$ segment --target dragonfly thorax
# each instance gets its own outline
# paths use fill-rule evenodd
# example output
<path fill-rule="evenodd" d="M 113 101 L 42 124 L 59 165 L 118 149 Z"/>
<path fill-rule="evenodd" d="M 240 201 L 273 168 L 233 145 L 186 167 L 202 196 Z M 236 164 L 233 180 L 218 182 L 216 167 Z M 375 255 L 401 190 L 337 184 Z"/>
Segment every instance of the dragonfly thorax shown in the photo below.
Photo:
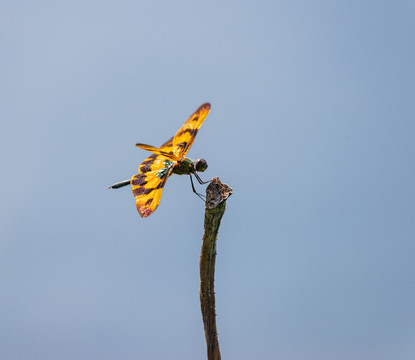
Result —
<path fill-rule="evenodd" d="M 180 175 L 184 175 L 191 174 L 195 173 L 196 171 L 201 172 L 205 171 L 207 169 L 208 165 L 206 161 L 207 160 L 202 159 L 194 160 L 187 158 L 186 158 L 174 165 L 173 173 Z"/>

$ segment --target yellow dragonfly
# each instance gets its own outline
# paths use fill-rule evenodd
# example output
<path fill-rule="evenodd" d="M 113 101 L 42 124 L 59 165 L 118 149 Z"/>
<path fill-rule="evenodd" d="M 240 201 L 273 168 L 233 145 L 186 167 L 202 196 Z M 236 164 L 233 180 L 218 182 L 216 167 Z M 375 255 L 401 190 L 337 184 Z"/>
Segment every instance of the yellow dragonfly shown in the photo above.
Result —
<path fill-rule="evenodd" d="M 185 157 L 193 143 L 198 131 L 209 112 L 211 107 L 209 103 L 205 103 L 198 108 L 186 121 L 180 128 L 175 135 L 158 148 L 138 142 L 135 146 L 153 153 L 141 163 L 138 170 L 139 174 L 133 175 L 131 179 L 116 183 L 108 188 L 116 189 L 131 184 L 138 212 L 142 218 L 148 217 L 155 211 L 160 202 L 163 188 L 169 176 L 173 174 L 184 175 L 189 174 L 193 192 L 203 199 L 201 194 L 196 192 L 193 182 L 192 175 L 194 175 L 200 184 L 209 183 L 201 180 L 197 173 L 205 171 L 208 166 L 207 162 L 203 159 L 193 160 Z"/>

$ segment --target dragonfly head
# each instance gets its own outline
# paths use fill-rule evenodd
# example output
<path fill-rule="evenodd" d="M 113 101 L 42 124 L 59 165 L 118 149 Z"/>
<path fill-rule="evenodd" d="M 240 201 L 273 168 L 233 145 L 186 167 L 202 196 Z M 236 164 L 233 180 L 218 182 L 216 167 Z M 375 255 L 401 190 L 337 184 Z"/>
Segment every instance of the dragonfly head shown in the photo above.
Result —
<path fill-rule="evenodd" d="M 197 172 L 203 172 L 207 169 L 208 165 L 206 160 L 204 159 L 198 159 L 194 162 L 194 166 Z"/>

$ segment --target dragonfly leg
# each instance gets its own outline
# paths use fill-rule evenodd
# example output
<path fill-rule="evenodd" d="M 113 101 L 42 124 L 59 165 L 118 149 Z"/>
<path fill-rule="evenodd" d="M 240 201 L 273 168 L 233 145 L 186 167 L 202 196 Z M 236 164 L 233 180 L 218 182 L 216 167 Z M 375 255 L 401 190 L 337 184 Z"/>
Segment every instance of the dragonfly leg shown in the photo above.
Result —
<path fill-rule="evenodd" d="M 194 186 L 193 179 L 192 180 L 192 176 L 193 175 L 189 174 L 191 182 L 192 189 L 195 194 L 201 199 L 205 202 L 205 196 L 197 192 Z"/>
<path fill-rule="evenodd" d="M 115 189 L 129 185 L 130 185 L 131 181 L 132 180 L 127 180 L 119 182 L 118 182 L 110 186 L 108 186 L 108 189 Z"/>
<path fill-rule="evenodd" d="M 202 180 L 198 175 L 196 172 L 194 173 L 193 173 L 198 181 L 200 185 L 206 184 L 211 182 L 211 180 L 206 181 L 202 181 Z"/>

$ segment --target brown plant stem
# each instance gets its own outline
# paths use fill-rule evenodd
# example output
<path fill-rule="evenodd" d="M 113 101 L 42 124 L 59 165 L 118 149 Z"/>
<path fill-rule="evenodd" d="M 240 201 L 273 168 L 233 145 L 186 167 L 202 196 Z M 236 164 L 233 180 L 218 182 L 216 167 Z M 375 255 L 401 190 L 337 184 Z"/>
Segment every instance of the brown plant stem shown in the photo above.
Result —
<path fill-rule="evenodd" d="M 216 323 L 214 280 L 216 252 L 217 236 L 222 217 L 225 211 L 226 199 L 232 194 L 232 190 L 228 185 L 224 184 L 217 177 L 212 179 L 206 190 L 206 206 L 204 222 L 204 231 L 200 261 L 200 298 L 207 348 L 208 360 L 220 360 L 221 358 L 219 347 Z"/>

